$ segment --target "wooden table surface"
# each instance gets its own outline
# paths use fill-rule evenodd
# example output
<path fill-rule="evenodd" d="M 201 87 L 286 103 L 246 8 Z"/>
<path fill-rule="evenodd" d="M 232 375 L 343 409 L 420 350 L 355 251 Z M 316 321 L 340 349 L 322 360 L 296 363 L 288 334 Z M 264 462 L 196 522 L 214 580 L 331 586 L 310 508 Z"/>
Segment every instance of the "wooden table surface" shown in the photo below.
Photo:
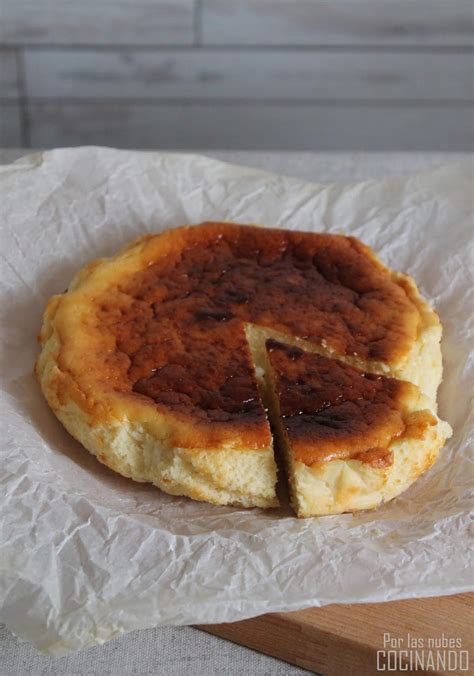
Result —
<path fill-rule="evenodd" d="M 474 672 L 474 594 L 461 594 L 453 596 L 406 600 L 375 604 L 335 605 L 287 613 L 274 613 L 234 623 L 202 626 L 203 630 L 289 662 L 325 676 L 337 676 L 351 674 L 363 676 L 387 670 L 389 666 L 397 668 L 389 673 L 404 673 L 412 671 L 411 666 L 422 664 L 435 674 L 461 674 Z"/>

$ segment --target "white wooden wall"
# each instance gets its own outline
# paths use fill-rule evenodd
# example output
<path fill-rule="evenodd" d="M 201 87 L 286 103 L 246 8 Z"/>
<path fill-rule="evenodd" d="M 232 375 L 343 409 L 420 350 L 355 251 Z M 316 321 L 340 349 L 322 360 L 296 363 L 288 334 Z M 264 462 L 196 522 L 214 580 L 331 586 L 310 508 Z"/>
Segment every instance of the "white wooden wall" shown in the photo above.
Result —
<path fill-rule="evenodd" d="M 0 146 L 42 147 L 84 144 L 101 144 L 135 148 L 357 150 L 470 150 L 474 146 L 473 71 L 474 0 L 0 0 Z"/>

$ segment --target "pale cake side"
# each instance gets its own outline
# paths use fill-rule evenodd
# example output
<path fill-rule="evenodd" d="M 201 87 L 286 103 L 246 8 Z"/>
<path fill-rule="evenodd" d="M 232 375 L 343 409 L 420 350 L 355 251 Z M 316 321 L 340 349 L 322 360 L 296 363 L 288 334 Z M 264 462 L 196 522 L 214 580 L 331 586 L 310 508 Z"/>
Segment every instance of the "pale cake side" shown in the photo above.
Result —
<path fill-rule="evenodd" d="M 442 379 L 442 357 L 441 348 L 442 326 L 437 314 L 421 295 L 413 278 L 398 272 L 392 272 L 392 279 L 403 289 L 410 300 L 417 308 L 420 318 L 417 336 L 405 358 L 400 364 L 386 371 L 389 375 L 406 380 L 418 386 L 423 394 L 430 398 L 430 407 L 437 411 L 437 391 Z"/>

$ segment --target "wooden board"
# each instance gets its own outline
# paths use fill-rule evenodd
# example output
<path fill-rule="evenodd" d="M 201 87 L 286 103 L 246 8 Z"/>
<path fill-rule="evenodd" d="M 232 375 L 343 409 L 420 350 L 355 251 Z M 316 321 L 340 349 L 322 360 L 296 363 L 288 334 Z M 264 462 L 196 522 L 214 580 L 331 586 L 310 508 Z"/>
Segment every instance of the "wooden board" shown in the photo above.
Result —
<path fill-rule="evenodd" d="M 386 672 L 393 674 L 418 673 L 415 669 L 410 669 L 410 658 L 414 668 L 416 656 L 429 666 L 428 674 L 463 674 L 474 673 L 474 594 L 460 594 L 452 596 L 389 602 L 376 604 L 334 605 L 287 613 L 273 613 L 234 623 L 215 625 L 200 625 L 200 629 L 326 676 L 365 676 Z M 443 635 L 445 640 L 454 639 L 458 642 L 454 648 L 442 648 Z M 443 668 L 443 654 L 447 663 L 450 658 L 453 669 Z M 414 650 L 413 639 L 424 641 L 422 646 Z M 431 669 L 429 650 L 433 656 L 435 668 Z M 412 650 L 411 654 L 403 655 L 402 650 Z M 387 650 L 396 653 L 389 656 Z"/>

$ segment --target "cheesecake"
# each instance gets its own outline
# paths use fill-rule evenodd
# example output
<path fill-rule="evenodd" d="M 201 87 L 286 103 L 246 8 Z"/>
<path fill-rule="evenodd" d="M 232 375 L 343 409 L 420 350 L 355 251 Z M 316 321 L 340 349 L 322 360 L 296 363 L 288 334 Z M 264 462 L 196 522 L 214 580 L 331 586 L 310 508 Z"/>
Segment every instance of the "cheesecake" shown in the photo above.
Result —
<path fill-rule="evenodd" d="M 185 226 L 135 240 L 112 257 L 94 260 L 79 271 L 64 294 L 53 296 L 47 304 L 40 336 L 41 351 L 36 364 L 36 374 L 47 403 L 67 430 L 98 460 L 120 474 L 140 482 L 149 482 L 168 493 L 221 505 L 264 508 L 276 506 L 277 464 L 274 447 L 284 448 L 284 472 L 289 473 L 293 506 L 300 517 L 369 508 L 396 495 L 395 478 L 363 481 L 372 471 L 389 473 L 401 463 L 408 474 L 399 485 L 403 491 L 431 463 L 451 430 L 436 417 L 436 393 L 441 377 L 441 323 L 410 277 L 387 269 L 367 245 L 352 237 L 209 221 L 195 226 Z M 342 467 L 352 468 L 360 465 L 360 485 L 352 500 L 321 488 L 329 473 L 339 487 Z M 344 414 L 344 435 L 331 435 L 330 453 L 322 429 L 320 403 L 328 389 L 331 404 L 323 417 L 332 430 L 337 409 Z M 348 405 L 346 379 L 370 384 L 367 408 Z M 409 415 L 426 411 L 426 437 L 409 437 Z M 385 435 L 379 430 L 386 416 L 375 414 L 381 397 L 392 403 L 397 425 L 391 419 Z M 290 394 L 304 399 L 304 413 L 286 413 Z M 310 421 L 307 428 L 289 422 L 299 417 Z M 301 357 L 291 362 L 292 349 Z M 306 371 L 317 374 L 308 381 Z"/>

